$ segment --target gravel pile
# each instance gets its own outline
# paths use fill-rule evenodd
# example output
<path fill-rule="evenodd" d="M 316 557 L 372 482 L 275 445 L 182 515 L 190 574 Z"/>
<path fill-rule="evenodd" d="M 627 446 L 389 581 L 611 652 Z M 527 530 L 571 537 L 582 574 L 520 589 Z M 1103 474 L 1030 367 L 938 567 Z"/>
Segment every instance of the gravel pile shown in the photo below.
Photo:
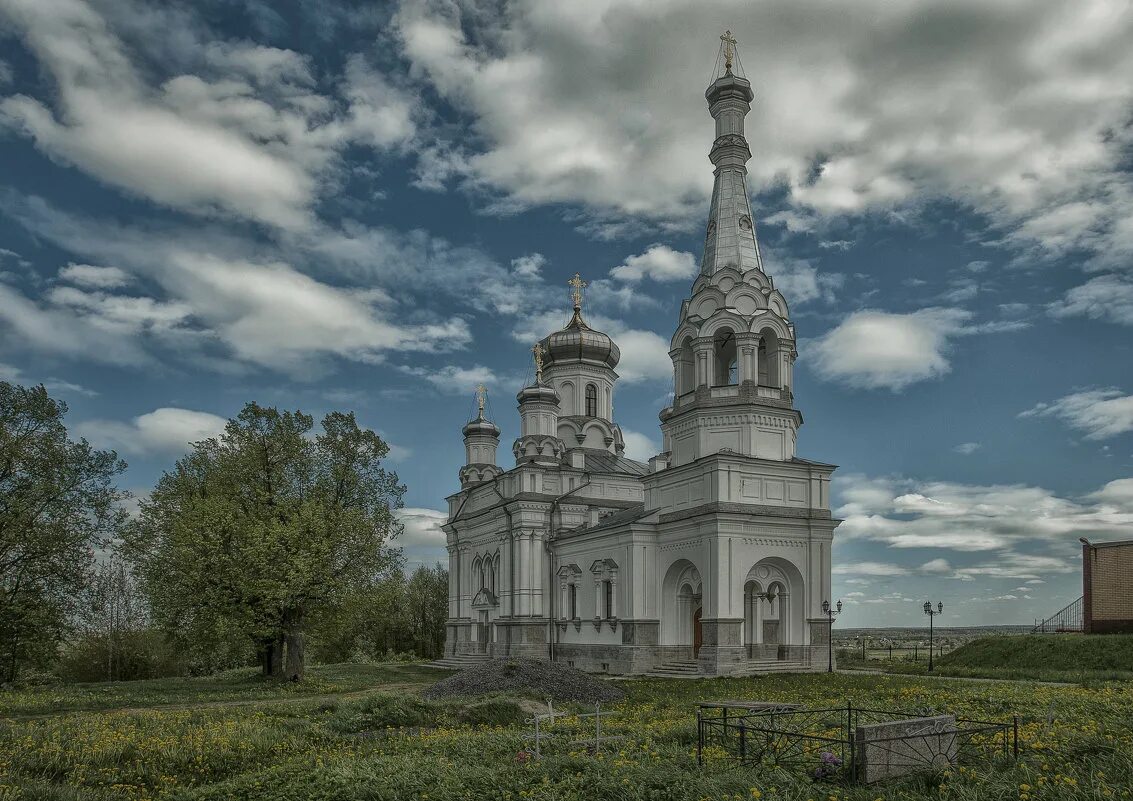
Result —
<path fill-rule="evenodd" d="M 596 703 L 617 701 L 624 698 L 624 692 L 618 687 L 563 664 L 527 659 L 492 659 L 478 665 L 471 666 L 437 683 L 424 692 L 424 696 L 432 699 L 457 696 L 469 697 L 502 692 L 517 692 L 530 693 L 541 699 L 548 697 L 560 702 Z"/>

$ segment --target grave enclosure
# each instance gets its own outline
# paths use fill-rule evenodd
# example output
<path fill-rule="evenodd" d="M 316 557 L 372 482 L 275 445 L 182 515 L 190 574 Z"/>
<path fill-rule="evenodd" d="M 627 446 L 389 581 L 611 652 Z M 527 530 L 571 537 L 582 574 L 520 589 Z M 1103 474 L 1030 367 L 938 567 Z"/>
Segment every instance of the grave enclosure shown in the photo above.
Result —
<path fill-rule="evenodd" d="M 1018 718 L 1005 722 L 980 721 L 947 714 L 856 708 L 851 702 L 837 708 L 807 709 L 798 705 L 726 700 L 700 702 L 697 712 L 698 762 L 705 765 L 717 757 L 747 766 L 773 766 L 811 774 L 816 779 L 865 784 L 958 765 L 993 764 L 997 759 L 1010 760 L 1018 757 Z"/>

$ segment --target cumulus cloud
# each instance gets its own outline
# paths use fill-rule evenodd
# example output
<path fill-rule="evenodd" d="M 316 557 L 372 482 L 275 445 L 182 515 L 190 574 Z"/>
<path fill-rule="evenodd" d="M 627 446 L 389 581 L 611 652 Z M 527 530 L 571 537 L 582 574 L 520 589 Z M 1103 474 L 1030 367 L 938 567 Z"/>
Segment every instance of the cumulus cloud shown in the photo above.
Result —
<path fill-rule="evenodd" d="M 965 456 L 973 454 L 982 448 L 982 444 L 977 442 L 967 442 L 956 445 L 952 449 L 953 451 Z"/>
<path fill-rule="evenodd" d="M 489 367 L 477 365 L 469 367 L 450 365 L 434 368 L 407 365 L 397 368 L 405 373 L 426 381 L 445 394 L 464 394 L 470 396 L 481 383 L 488 388 L 499 386 L 502 382 L 501 377 Z"/>
<path fill-rule="evenodd" d="M 662 282 L 692 279 L 697 274 L 698 266 L 693 253 L 675 250 L 666 245 L 653 244 L 640 254 L 627 257 L 623 263 L 609 271 L 612 278 L 630 283 L 638 283 L 644 278 L 649 278 L 655 281 Z"/>
<path fill-rule="evenodd" d="M 1120 4 L 1097 0 L 1071 6 L 1051 0 L 959 5 L 940 0 L 909 5 L 870 0 L 849 16 L 837 5 L 779 0 L 764 4 L 756 20 L 741 0 L 716 0 L 707 7 L 669 0 L 645 4 L 511 4 L 504 13 L 436 0 L 404 0 L 395 23 L 413 70 L 473 122 L 478 144 L 451 143 L 445 160 L 448 179 L 496 192 L 500 209 L 574 201 L 605 215 L 699 221 L 712 182 L 705 156 L 713 135 L 702 97 L 706 64 L 718 43 L 718 20 L 731 18 L 757 96 L 746 126 L 756 156 L 749 165 L 752 187 L 784 186 L 795 217 L 803 220 L 918 207 L 925 198 L 948 197 L 986 216 L 1008 243 L 1058 254 L 1085 247 L 1116 263 L 1133 253 L 1133 194 L 1122 171 L 1133 85 L 1133 51 L 1122 45 L 1133 36 L 1133 21 Z"/>
<path fill-rule="evenodd" d="M 210 413 L 174 407 L 164 407 L 136 417 L 128 422 L 100 419 L 87 420 L 76 425 L 78 432 L 97 446 L 111 448 L 123 453 L 146 455 L 152 454 L 178 455 L 188 450 L 189 444 L 219 435 L 224 429 L 227 422 L 225 418 Z"/>
<path fill-rule="evenodd" d="M 121 287 L 129 283 L 131 279 L 128 273 L 116 267 L 109 267 L 71 263 L 59 271 L 58 276 L 59 280 L 67 282 L 88 288 L 99 289 L 112 289 Z"/>
<path fill-rule="evenodd" d="M 199 56 L 193 72 L 173 75 L 157 86 L 148 82 L 151 65 L 136 62 L 144 51 L 123 40 L 117 28 L 146 37 L 165 36 L 174 27 L 183 38 L 194 35 L 175 12 L 138 14 L 134 20 L 107 18 L 85 0 L 3 0 L 0 13 L 21 36 L 56 86 L 53 105 L 21 93 L 0 100 L 0 124 L 27 136 L 50 158 L 75 166 L 102 181 L 176 209 L 209 214 L 230 214 L 284 228 L 304 228 L 312 223 L 311 207 L 320 193 L 321 183 L 337 166 L 341 150 L 350 144 L 389 148 L 404 142 L 414 131 L 411 97 L 394 88 L 359 57 L 349 58 L 339 98 L 320 94 L 309 62 L 298 53 L 247 43 L 198 41 L 192 51 Z M 139 31 L 139 19 L 148 21 L 153 30 Z M 116 12 L 128 18 L 132 9 L 125 5 Z"/>
<path fill-rule="evenodd" d="M 622 427 L 622 432 L 625 444 L 625 455 L 629 458 L 644 462 L 659 453 L 661 449 L 657 441 L 645 434 Z"/>
<path fill-rule="evenodd" d="M 1091 440 L 1107 439 L 1133 430 L 1133 395 L 1127 395 L 1115 388 L 1085 390 L 1072 393 L 1050 403 L 1040 403 L 1018 415 L 1023 418 L 1044 417 L 1056 417 L 1075 429 L 1085 433 L 1085 438 Z"/>
<path fill-rule="evenodd" d="M 854 312 L 823 336 L 805 345 L 808 358 L 819 377 L 857 388 L 886 388 L 897 391 L 917 382 L 941 376 L 950 371 L 948 352 L 951 338 L 960 335 L 972 315 L 965 310 L 953 308 L 930 308 L 905 314 L 868 310 Z"/>
<path fill-rule="evenodd" d="M 861 562 L 841 562 L 834 565 L 831 572 L 838 575 L 867 576 L 899 576 L 906 575 L 908 571 L 897 564 L 866 561 Z"/>
<path fill-rule="evenodd" d="M 0 381 L 28 386 L 42 383 L 53 395 L 64 394 L 76 394 L 88 396 L 96 396 L 100 393 L 79 384 L 60 378 L 50 376 L 42 378 L 29 376 L 25 371 L 12 365 L 0 363 Z"/>
<path fill-rule="evenodd" d="M 920 570 L 966 581 L 981 577 L 1025 579 L 1040 579 L 1044 574 L 1074 572 L 1078 536 L 1121 536 L 1133 522 L 1133 483 L 1128 487 L 1120 480 L 1081 498 L 1066 498 L 1044 488 L 1019 485 L 973 485 L 896 477 L 882 478 L 853 475 L 837 478 L 836 489 L 845 502 L 835 512 L 845 520 L 838 529 L 839 543 L 871 542 L 898 549 L 945 549 L 952 552 L 952 558 L 937 557 L 923 564 Z M 958 555 L 970 555 L 957 565 Z"/>
<path fill-rule="evenodd" d="M 1093 278 L 1082 285 L 1068 290 L 1060 301 L 1051 304 L 1047 307 L 1050 314 L 1055 317 L 1073 317 L 1078 316 L 1125 325 L 1133 325 L 1133 281 L 1130 277 L 1117 274 L 1107 274 Z"/>
<path fill-rule="evenodd" d="M 404 547 L 419 548 L 423 547 L 443 549 L 446 543 L 446 535 L 440 526 L 447 521 L 447 512 L 428 508 L 408 507 L 397 511 L 396 516 L 403 526 L 403 530 L 394 543 Z"/>

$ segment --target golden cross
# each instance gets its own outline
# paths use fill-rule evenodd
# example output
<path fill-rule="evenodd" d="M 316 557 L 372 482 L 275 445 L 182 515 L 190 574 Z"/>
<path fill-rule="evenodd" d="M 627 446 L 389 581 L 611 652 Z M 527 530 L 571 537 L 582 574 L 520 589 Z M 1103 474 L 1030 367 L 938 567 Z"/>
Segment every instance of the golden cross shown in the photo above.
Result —
<path fill-rule="evenodd" d="M 737 40 L 732 35 L 730 30 L 726 30 L 725 34 L 720 36 L 723 43 L 725 62 L 725 67 L 727 72 L 731 72 L 734 53 L 733 47 L 737 44 Z"/>
<path fill-rule="evenodd" d="M 571 294 L 575 309 L 581 309 L 582 299 L 583 296 L 582 289 L 588 286 L 588 283 L 584 281 L 580 278 L 580 274 L 576 272 L 573 278 L 566 283 L 573 288 Z"/>
<path fill-rule="evenodd" d="M 486 388 L 482 383 L 476 387 L 476 394 L 479 412 L 479 414 L 482 418 L 485 406 L 487 393 Z"/>
<path fill-rule="evenodd" d="M 536 343 L 532 349 L 536 371 L 536 384 L 541 383 L 543 363 L 543 349 L 540 343 Z"/>

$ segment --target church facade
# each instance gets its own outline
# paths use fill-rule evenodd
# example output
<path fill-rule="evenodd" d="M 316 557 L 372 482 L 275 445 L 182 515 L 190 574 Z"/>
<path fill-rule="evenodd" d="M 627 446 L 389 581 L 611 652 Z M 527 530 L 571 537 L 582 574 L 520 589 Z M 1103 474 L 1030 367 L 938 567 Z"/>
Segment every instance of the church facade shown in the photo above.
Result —
<path fill-rule="evenodd" d="M 506 470 L 498 465 L 499 428 L 481 413 L 463 428 L 467 462 L 460 472 L 461 489 L 448 498 L 449 607 L 445 658 L 451 663 L 514 656 L 559 660 L 587 670 L 615 673 L 753 673 L 770 670 L 826 670 L 829 624 L 821 605 L 830 599 L 832 538 L 838 522 L 830 513 L 830 478 L 835 466 L 797 457 L 795 436 L 803 420 L 792 395 L 796 335 L 785 299 L 763 268 L 745 178 L 750 153 L 743 126 L 754 95 L 748 80 L 732 73 L 730 43 L 725 46 L 725 70 L 705 92 L 716 135 L 709 154 L 715 178 L 700 271 L 679 311 L 671 343 L 674 389 L 672 403 L 659 413 L 664 451 L 644 463 L 629 459 L 612 409 L 620 351 L 610 337 L 585 323 L 579 276 L 572 281 L 574 310 L 565 327 L 537 343 L 535 381 L 517 394 L 521 431 L 512 448 L 515 465 Z"/>

